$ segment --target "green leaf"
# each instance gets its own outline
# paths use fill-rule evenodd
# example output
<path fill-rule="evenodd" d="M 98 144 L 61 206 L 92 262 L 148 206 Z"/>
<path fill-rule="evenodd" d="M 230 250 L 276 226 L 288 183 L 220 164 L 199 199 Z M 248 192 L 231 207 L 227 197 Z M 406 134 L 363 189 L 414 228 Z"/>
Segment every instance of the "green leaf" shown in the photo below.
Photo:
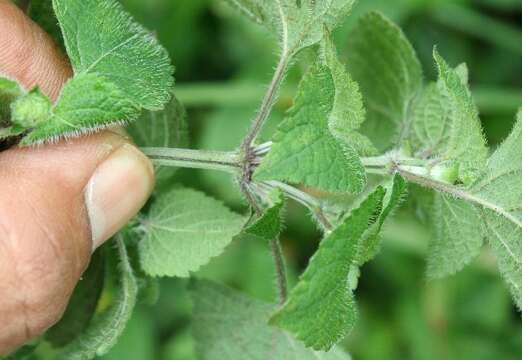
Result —
<path fill-rule="evenodd" d="M 4 78 L 0 76 L 0 129 L 10 125 L 11 115 L 11 103 L 17 98 L 23 95 L 24 93 L 23 89 L 19 86 L 17 82 Z M 0 134 L 0 138 L 2 137 Z"/>
<path fill-rule="evenodd" d="M 114 297 L 110 306 L 104 311 L 93 318 L 88 328 L 78 337 L 66 346 L 60 354 L 59 359 L 68 360 L 82 360 L 91 359 L 106 354 L 115 344 L 124 329 L 132 314 L 136 301 L 138 289 L 137 282 L 130 264 L 126 248 L 122 236 L 117 236 L 114 240 L 115 244 L 109 244 L 110 252 L 108 257 L 109 261 L 109 273 L 117 277 L 115 280 Z"/>
<path fill-rule="evenodd" d="M 409 125 L 409 108 L 422 86 L 422 68 L 415 52 L 402 30 L 381 14 L 373 12 L 362 17 L 356 27 L 347 40 L 348 67 L 349 71 L 360 86 L 367 110 L 367 119 L 362 132 L 370 138 L 381 152 L 388 149 L 402 139 Z"/>
<path fill-rule="evenodd" d="M 254 220 L 254 222 L 246 227 L 243 231 L 244 234 L 260 238 L 268 242 L 278 238 L 280 234 L 283 224 L 282 214 L 285 204 L 285 200 L 281 191 L 277 189 L 270 194 L 270 199 L 272 203 L 261 216 Z"/>
<path fill-rule="evenodd" d="M 171 100 L 162 111 L 144 111 L 138 120 L 129 124 L 126 128 L 138 147 L 186 148 L 189 144 L 189 135 L 185 109 L 174 95 Z M 169 181 L 177 169 L 172 167 L 168 167 L 156 166 L 156 181 L 157 187 Z"/>
<path fill-rule="evenodd" d="M 39 124 L 48 120 L 51 114 L 51 109 L 52 105 L 50 100 L 44 95 L 42 93 L 39 88 L 35 88 L 29 92 L 19 97 L 11 103 L 11 122 L 13 126 L 22 130 L 33 128 Z"/>
<path fill-rule="evenodd" d="M 256 360 L 279 359 L 320 360 L 346 360 L 351 358 L 339 349 L 334 349 L 328 353 L 312 351 L 283 332 L 266 324 L 274 309 L 273 305 L 254 299 L 220 285 L 211 282 L 198 280 L 193 282 L 190 287 L 191 296 L 194 304 L 192 329 L 196 344 L 197 357 L 203 360 Z"/>
<path fill-rule="evenodd" d="M 189 189 L 176 189 L 162 195 L 151 207 L 148 217 L 143 220 L 143 228 L 145 235 L 140 243 L 140 257 L 143 270 L 151 276 L 173 276 L 188 277 L 190 273 L 196 271 L 212 258 L 221 254 L 225 248 L 240 231 L 245 221 L 243 217 L 231 211 L 218 201 L 200 192 Z"/>
<path fill-rule="evenodd" d="M 84 0 L 80 1 L 58 0 L 53 0 L 54 9 L 62 31 L 66 48 L 68 54 L 76 76 L 88 74 L 96 74 L 111 82 L 135 104 L 141 108 L 152 110 L 160 110 L 171 97 L 171 89 L 173 82 L 172 74 L 173 70 L 167 52 L 158 42 L 149 31 L 138 25 L 116 0 Z"/>
<path fill-rule="evenodd" d="M 454 274 L 462 269 L 474 259 L 479 253 L 484 241 L 484 232 L 482 221 L 476 208 L 471 204 L 462 200 L 443 194 L 435 194 L 434 207 L 431 220 L 434 231 L 432 238 L 429 244 L 427 263 L 427 276 L 430 278 L 439 278 Z"/>
<path fill-rule="evenodd" d="M 287 56 L 291 57 L 301 50 L 317 43 L 321 40 L 324 34 L 324 29 L 333 30 L 349 13 L 355 1 L 351 0 L 324 0 L 320 1 L 312 0 L 275 0 L 271 1 L 259 0 L 225 0 L 230 4 L 252 20 L 265 26 L 278 35 L 282 46 L 283 57 Z"/>
<path fill-rule="evenodd" d="M 375 257 L 380 249 L 381 239 L 379 235 L 385 222 L 401 204 L 407 195 L 407 183 L 399 174 L 395 174 L 392 180 L 384 187 L 387 189 L 383 204 L 383 209 L 375 223 L 371 225 L 365 234 L 360 251 L 358 265 L 361 266 Z"/>
<path fill-rule="evenodd" d="M 138 117 L 139 111 L 134 104 L 118 87 L 105 78 L 92 74 L 84 74 L 75 77 L 66 83 L 63 89 L 58 102 L 52 110 L 52 114 L 47 121 L 41 122 L 22 140 L 22 145 L 37 143 L 56 138 L 63 135 L 68 136 L 75 136 L 96 129 L 100 129 L 110 124 L 123 123 Z"/>
<path fill-rule="evenodd" d="M 345 336 L 353 328 L 356 317 L 356 305 L 347 280 L 352 266 L 357 265 L 360 250 L 367 230 L 378 218 L 381 213 L 385 194 L 384 188 L 379 187 L 334 230 L 322 241 L 317 252 L 311 259 L 307 268 L 296 286 L 291 292 L 288 301 L 271 318 L 270 323 L 289 331 L 308 346 L 318 350 L 328 350 Z"/>
<path fill-rule="evenodd" d="M 87 270 L 85 271 L 73 292 L 65 312 L 60 321 L 46 332 L 45 337 L 48 340 L 56 347 L 61 347 L 66 345 L 77 337 L 81 335 L 88 326 L 95 312 L 97 304 L 104 286 L 105 264 L 105 259 L 103 251 L 97 251 L 94 254 Z"/>
<path fill-rule="evenodd" d="M 330 70 L 335 88 L 335 94 L 333 107 L 329 119 L 329 126 L 331 133 L 344 144 L 355 149 L 361 155 L 372 155 L 377 152 L 374 146 L 368 138 L 357 131 L 365 120 L 366 113 L 358 84 L 354 81 L 348 73 L 345 67 L 338 58 L 336 49 L 332 39 L 327 33 L 322 42 L 322 55 L 325 64 Z"/>
<path fill-rule="evenodd" d="M 472 186 L 470 191 L 483 207 L 482 215 L 487 231 L 488 239 L 496 253 L 500 270 L 511 291 L 518 308 L 522 311 L 522 188 L 520 184 L 522 176 L 522 123 L 522 109 L 518 112 L 517 121 L 511 134 L 491 156 L 488 161 L 486 170 L 481 178 Z"/>
<path fill-rule="evenodd" d="M 437 85 L 438 90 L 446 101 L 443 106 L 449 109 L 449 119 L 447 135 L 448 139 L 442 141 L 446 142 L 445 152 L 441 155 L 442 159 L 454 160 L 459 166 L 459 178 L 464 184 L 469 185 L 478 175 L 485 165 L 488 154 L 486 143 L 482 130 L 477 108 L 474 102 L 466 82 L 462 81 L 468 76 L 463 74 L 462 70 L 458 71 L 451 69 L 435 49 L 434 56 L 439 72 L 439 81 Z"/>
<path fill-rule="evenodd" d="M 329 119 L 332 112 L 335 96 L 334 82 L 328 68 L 319 64 L 314 64 L 305 75 L 300 85 L 294 106 L 289 112 L 288 116 L 279 126 L 273 138 L 274 143 L 270 152 L 255 172 L 254 180 L 279 180 L 302 184 L 335 193 L 358 193 L 363 189 L 366 182 L 366 174 L 356 151 L 351 147 L 341 144 L 331 133 L 329 127 Z"/>

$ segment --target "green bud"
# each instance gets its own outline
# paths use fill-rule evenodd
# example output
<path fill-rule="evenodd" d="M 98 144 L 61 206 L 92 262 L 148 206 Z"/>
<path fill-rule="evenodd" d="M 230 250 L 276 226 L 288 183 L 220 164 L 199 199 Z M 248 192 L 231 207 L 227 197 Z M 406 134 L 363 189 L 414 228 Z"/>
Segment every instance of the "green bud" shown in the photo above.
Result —
<path fill-rule="evenodd" d="M 11 121 L 13 125 L 25 129 L 29 129 L 33 128 L 40 123 L 46 121 L 50 116 L 52 104 L 46 96 L 42 94 L 38 87 L 30 92 L 20 97 L 11 104 Z"/>

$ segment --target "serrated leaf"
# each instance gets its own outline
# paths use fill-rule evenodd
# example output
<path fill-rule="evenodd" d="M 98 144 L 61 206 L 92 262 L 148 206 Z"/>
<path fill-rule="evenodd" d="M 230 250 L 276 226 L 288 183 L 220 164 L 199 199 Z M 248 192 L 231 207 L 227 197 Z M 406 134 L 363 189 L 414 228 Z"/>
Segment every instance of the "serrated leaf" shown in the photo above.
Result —
<path fill-rule="evenodd" d="M 207 263 L 212 258 L 221 254 L 234 237 L 240 232 L 245 221 L 243 217 L 231 211 L 220 202 L 200 192 L 189 189 L 175 189 L 164 194 L 152 205 L 147 218 L 143 220 L 143 228 L 145 234 L 140 244 L 140 258 L 143 271 L 152 276 L 175 276 L 186 277 Z"/>
<path fill-rule="evenodd" d="M 283 332 L 266 324 L 274 308 L 273 305 L 257 300 L 249 298 L 242 294 L 217 284 L 206 281 L 199 280 L 193 282 L 190 287 L 191 296 L 194 305 L 192 330 L 196 343 L 196 352 L 201 360 L 256 360 L 279 359 L 320 360 L 349 360 L 349 356 L 339 349 L 334 349 L 328 353 L 315 351 L 308 349 Z"/>
<path fill-rule="evenodd" d="M 356 317 L 356 307 L 354 297 L 349 288 L 348 277 L 351 267 L 357 264 L 360 250 L 365 233 L 381 214 L 385 192 L 384 188 L 378 187 L 375 191 L 334 230 L 322 241 L 317 252 L 311 259 L 307 268 L 292 291 L 286 303 L 272 316 L 270 323 L 291 332 L 307 346 L 319 350 L 328 350 L 345 336 L 353 328 Z"/>
<path fill-rule="evenodd" d="M 367 111 L 367 120 L 361 132 L 370 138 L 380 151 L 386 150 L 399 141 L 406 131 L 409 124 L 409 109 L 414 98 L 421 89 L 422 83 L 422 68 L 415 52 L 402 30 L 381 14 L 373 12 L 362 17 L 356 27 L 347 40 L 348 67 L 349 71 L 361 88 Z"/>
<path fill-rule="evenodd" d="M 481 219 L 477 209 L 471 204 L 462 200 L 443 194 L 435 194 L 434 205 L 431 222 L 434 229 L 434 233 L 429 245 L 427 263 L 427 274 L 428 278 L 439 278 L 453 274 L 461 270 L 475 258 L 479 253 L 484 241 L 484 231 Z"/>
<path fill-rule="evenodd" d="M 270 194 L 270 199 L 272 203 L 264 212 L 263 214 L 256 219 L 243 230 L 243 234 L 245 234 L 262 239 L 268 242 L 278 238 L 283 225 L 282 212 L 285 204 L 285 200 L 281 191 L 276 189 L 275 191 Z"/>
<path fill-rule="evenodd" d="M 467 75 L 450 68 L 435 49 L 434 56 L 439 72 L 439 81 L 437 84 L 437 89 L 445 99 L 444 107 L 449 109 L 449 121 L 447 133 L 448 139 L 444 140 L 445 144 L 444 153 L 440 155 L 443 159 L 453 160 L 459 164 L 459 178 L 464 184 L 468 185 L 477 178 L 478 174 L 483 168 L 487 160 L 488 152 L 485 139 L 482 130 L 477 108 L 474 102 L 466 82 L 463 81 Z"/>
<path fill-rule="evenodd" d="M 385 185 L 386 190 L 386 195 L 383 202 L 383 209 L 375 223 L 371 225 L 364 235 L 364 239 L 361 246 L 358 264 L 360 266 L 374 258 L 380 250 L 380 246 L 381 240 L 379 236 L 385 222 L 401 204 L 407 194 L 407 183 L 399 174 L 395 174 L 392 180 Z"/>
<path fill-rule="evenodd" d="M 92 257 L 88 268 L 84 273 L 75 288 L 64 313 L 60 321 L 48 330 L 45 335 L 45 339 L 49 341 L 56 347 L 61 347 L 66 345 L 80 335 L 88 327 L 90 322 L 93 317 L 102 291 L 104 286 L 105 266 L 105 259 L 103 251 L 96 251 Z"/>
<path fill-rule="evenodd" d="M 329 126 L 331 133 L 343 143 L 353 148 L 361 155 L 371 155 L 377 152 L 375 148 L 369 139 L 357 131 L 361 126 L 365 120 L 366 113 L 358 84 L 351 77 L 345 67 L 338 58 L 336 48 L 328 33 L 324 37 L 321 48 L 323 60 L 325 64 L 330 70 L 335 88 L 335 94 L 333 107 L 329 119 Z"/>
<path fill-rule="evenodd" d="M 357 193 L 362 190 L 366 182 L 366 174 L 356 151 L 351 147 L 341 144 L 331 133 L 329 127 L 329 119 L 334 104 L 335 92 L 334 84 L 329 69 L 319 64 L 315 64 L 308 71 L 301 82 L 293 108 L 289 111 L 288 116 L 279 126 L 273 138 L 274 143 L 271 150 L 254 174 L 254 180 L 279 180 L 302 184 L 335 193 Z"/>
<path fill-rule="evenodd" d="M 189 141 L 188 127 L 186 119 L 186 110 L 174 95 L 162 111 L 144 111 L 138 120 L 129 124 L 126 129 L 139 147 L 154 147 L 177 148 L 184 148 L 188 147 Z M 177 169 L 172 167 L 156 166 L 156 181 L 157 187 L 170 180 L 170 179 Z"/>
<path fill-rule="evenodd" d="M 80 1 L 58 0 L 53 0 L 54 11 L 61 27 L 67 52 L 76 75 L 95 74 L 102 76 L 108 81 L 113 83 L 137 106 L 150 110 L 160 110 L 170 98 L 173 81 L 172 74 L 173 70 L 167 52 L 158 42 L 148 30 L 137 24 L 116 0 L 84 0 Z"/>
<path fill-rule="evenodd" d="M 470 189 L 473 196 L 483 208 L 482 217 L 486 226 L 489 241 L 496 253 L 501 274 L 509 286 L 518 307 L 522 311 L 522 189 L 521 185 L 522 170 L 522 113 L 522 108 L 518 114 L 516 123 L 511 134 L 490 157 L 483 175 Z"/>
<path fill-rule="evenodd" d="M 66 346 L 60 354 L 59 359 L 68 360 L 88 360 L 105 354 L 113 347 L 123 331 L 132 314 L 136 301 L 138 289 L 137 283 L 131 266 L 122 236 L 117 236 L 114 240 L 115 244 L 107 244 L 110 248 L 109 259 L 109 266 L 110 273 L 117 277 L 114 289 L 114 297 L 110 306 L 103 312 L 95 316 L 86 331 Z"/>
<path fill-rule="evenodd" d="M 283 55 L 291 57 L 304 48 L 311 46 L 319 42 L 324 34 L 324 29 L 333 30 L 349 13 L 355 1 L 351 0 L 304 0 L 300 1 L 292 0 L 275 0 L 271 1 L 259 0 L 225 0 L 230 4 L 252 20 L 265 26 L 279 37 L 281 44 Z"/>
<path fill-rule="evenodd" d="M 63 135 L 68 136 L 73 136 L 97 129 L 116 123 L 124 123 L 137 117 L 140 111 L 130 99 L 115 85 L 104 78 L 94 74 L 84 74 L 75 77 L 66 83 L 61 93 L 59 100 L 52 110 L 51 116 L 45 121 L 40 123 L 22 140 L 21 144 L 26 145 L 51 140 Z"/>

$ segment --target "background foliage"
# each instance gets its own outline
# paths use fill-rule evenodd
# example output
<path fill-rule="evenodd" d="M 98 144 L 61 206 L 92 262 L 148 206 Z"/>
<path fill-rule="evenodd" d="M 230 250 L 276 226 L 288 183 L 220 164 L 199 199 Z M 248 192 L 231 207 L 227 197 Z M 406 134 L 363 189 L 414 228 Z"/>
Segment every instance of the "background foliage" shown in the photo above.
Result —
<path fill-rule="evenodd" d="M 427 225 L 422 222 L 423 210 L 410 200 L 384 228 L 383 250 L 375 260 L 364 266 L 357 294 L 360 316 L 354 330 L 342 345 L 357 359 L 518 359 L 522 351 L 522 323 L 512 304 L 509 294 L 496 269 L 495 260 L 487 247 L 469 267 L 448 279 L 427 281 L 425 257 L 429 235 Z M 191 146 L 195 148 L 225 150 L 238 146 L 260 101 L 277 59 L 276 46 L 264 30 L 241 18 L 220 2 L 209 0 L 123 0 L 123 4 L 146 27 L 155 31 L 161 43 L 166 46 L 176 67 L 176 95 L 187 108 Z M 334 35 L 340 54 L 347 54 L 348 33 L 360 15 L 370 10 L 379 10 L 401 25 L 417 51 L 429 79 L 436 79 L 436 70 L 431 59 L 434 44 L 453 67 L 464 60 L 470 68 L 472 90 L 481 112 L 489 143 L 494 146 L 508 134 L 513 124 L 513 116 L 522 100 L 522 0 L 361 0 L 349 20 Z M 190 360 L 195 358 L 189 323 L 191 304 L 187 281 L 178 279 L 161 280 L 159 302 L 151 308 L 143 298 L 120 342 L 104 359 L 141 359 Z M 215 259 L 197 275 L 222 282 L 260 299 L 275 300 L 272 259 L 262 242 L 242 242 L 231 245 L 223 256 Z M 281 238 L 294 277 L 303 270 L 318 245 L 319 234 L 303 210 L 290 203 L 287 214 L 288 225 Z M 241 198 L 227 175 L 205 171 L 179 170 L 176 176 L 188 186 L 206 191 L 238 210 L 243 209 Z M 297 66 L 291 72 L 275 112 L 264 132 L 269 135 L 289 106 L 304 66 Z"/>

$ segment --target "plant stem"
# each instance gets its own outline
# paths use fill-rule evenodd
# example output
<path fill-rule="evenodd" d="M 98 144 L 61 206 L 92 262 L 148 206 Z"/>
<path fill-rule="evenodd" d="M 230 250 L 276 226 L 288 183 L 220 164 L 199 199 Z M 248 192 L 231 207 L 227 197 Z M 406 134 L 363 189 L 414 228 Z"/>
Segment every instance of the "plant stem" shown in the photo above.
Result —
<path fill-rule="evenodd" d="M 277 284 L 279 296 L 280 303 L 281 305 L 285 303 L 287 298 L 287 287 L 286 268 L 282 251 L 280 242 L 278 238 L 277 238 L 270 241 L 270 247 L 272 255 L 274 260 L 276 273 Z"/>
<path fill-rule="evenodd" d="M 237 174 L 241 171 L 240 156 L 235 152 L 225 152 L 201 150 L 196 150 L 173 148 L 141 148 L 144 154 L 148 156 L 156 165 L 178 167 L 204 169 L 225 171 L 230 173 Z"/>
<path fill-rule="evenodd" d="M 269 115 L 273 106 L 275 99 L 280 88 L 286 72 L 288 65 L 289 58 L 286 52 L 283 52 L 275 71 L 271 82 L 262 102 L 261 106 L 246 136 L 243 141 L 242 147 L 244 152 L 248 152 Z"/>

